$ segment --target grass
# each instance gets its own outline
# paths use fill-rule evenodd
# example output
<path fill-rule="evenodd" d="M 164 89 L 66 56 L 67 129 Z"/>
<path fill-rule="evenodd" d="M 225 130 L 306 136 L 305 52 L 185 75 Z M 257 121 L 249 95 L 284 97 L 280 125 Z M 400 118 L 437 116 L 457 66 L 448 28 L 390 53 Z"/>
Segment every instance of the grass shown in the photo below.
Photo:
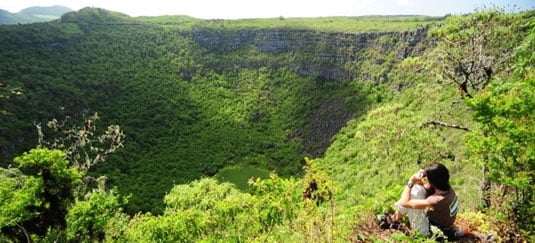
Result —
<path fill-rule="evenodd" d="M 260 178 L 264 179 L 269 178 L 269 171 L 258 167 L 248 166 L 230 166 L 220 170 L 215 176 L 218 181 L 223 182 L 229 182 L 235 184 L 238 189 L 245 191 L 248 189 L 248 183 L 249 179 L 254 178 Z"/>

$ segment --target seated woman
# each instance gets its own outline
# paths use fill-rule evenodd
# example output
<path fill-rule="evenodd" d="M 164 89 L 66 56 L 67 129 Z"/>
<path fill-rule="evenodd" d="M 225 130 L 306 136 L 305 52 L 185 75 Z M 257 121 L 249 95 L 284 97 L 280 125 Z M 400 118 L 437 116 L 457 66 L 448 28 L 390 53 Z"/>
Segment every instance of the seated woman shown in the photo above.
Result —
<path fill-rule="evenodd" d="M 407 213 L 411 227 L 426 236 L 431 236 L 430 225 L 436 225 L 448 238 L 448 240 L 456 240 L 463 234 L 454 227 L 454 223 L 459 206 L 456 194 L 449 182 L 449 171 L 443 164 L 437 163 L 433 163 L 414 174 L 409 180 L 401 196 L 400 200 L 396 203 L 397 211 L 392 217 L 394 221 L 401 221 L 402 215 Z"/>

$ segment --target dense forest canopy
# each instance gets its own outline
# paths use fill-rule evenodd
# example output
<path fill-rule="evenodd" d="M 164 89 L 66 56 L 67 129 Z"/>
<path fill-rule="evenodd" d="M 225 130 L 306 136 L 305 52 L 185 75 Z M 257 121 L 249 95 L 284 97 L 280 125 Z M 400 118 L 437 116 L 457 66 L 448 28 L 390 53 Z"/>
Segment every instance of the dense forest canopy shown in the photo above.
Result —
<path fill-rule="evenodd" d="M 14 240 L 45 240 L 172 241 L 225 240 L 234 241 L 355 241 L 376 239 L 367 225 L 371 215 L 388 210 L 399 195 L 405 176 L 434 160 L 446 164 L 452 172 L 452 183 L 462 200 L 463 222 L 501 237 L 533 238 L 533 169 L 532 125 L 534 12 L 507 14 L 498 9 L 438 19 L 424 16 L 388 16 L 239 20 L 200 20 L 185 16 L 133 17 L 101 9 L 85 8 L 52 22 L 0 27 L 0 153 L 2 204 L 0 215 L 1 237 Z M 522 222 L 507 228 L 515 234 L 499 235 L 498 230 L 513 221 Z M 497 200 L 516 203 L 505 209 Z M 391 237 L 407 240 L 406 234 L 394 233 Z M 492 196 L 488 187 L 502 192 Z M 501 219 L 495 228 L 487 225 Z M 301 195 L 313 188 L 313 195 Z M 469 52 L 478 48 L 488 51 Z"/>
<path fill-rule="evenodd" d="M 24 95 L 4 101 L 10 114 L 2 117 L 2 131 L 3 165 L 9 164 L 12 157 L 34 146 L 37 139 L 35 124 L 45 125 L 48 120 L 70 117 L 74 120 L 97 111 L 104 122 L 111 124 L 120 124 L 127 137 L 125 148 L 110 158 L 109 162 L 95 168 L 95 173 L 109 175 L 108 185 L 116 186 L 125 194 L 133 194 L 128 207 L 130 212 L 145 211 L 161 212 L 161 198 L 175 184 L 185 183 L 204 176 L 212 176 L 227 165 L 252 165 L 287 176 L 300 174 L 304 156 L 320 156 L 329 144 L 332 136 L 350 119 L 361 114 L 384 95 L 379 92 L 373 97 L 367 97 L 374 89 L 382 89 L 373 83 L 387 82 L 386 77 L 393 65 L 415 52 L 425 37 L 425 21 L 435 20 L 416 17 L 397 18 L 396 23 L 406 24 L 411 31 L 355 34 L 334 32 L 318 32 L 313 20 L 270 20 L 302 28 L 270 26 L 260 21 L 256 28 L 244 27 L 243 21 L 217 23 L 181 17 L 132 18 L 119 13 L 90 8 L 64 15 L 58 22 L 3 28 L 2 38 L 4 71 L 3 80 L 24 89 Z M 376 17 L 378 23 L 392 22 L 391 18 Z M 341 18 L 341 23 L 360 20 Z M 195 23 L 186 29 L 188 20 Z M 374 18 L 362 18 L 367 23 Z"/>

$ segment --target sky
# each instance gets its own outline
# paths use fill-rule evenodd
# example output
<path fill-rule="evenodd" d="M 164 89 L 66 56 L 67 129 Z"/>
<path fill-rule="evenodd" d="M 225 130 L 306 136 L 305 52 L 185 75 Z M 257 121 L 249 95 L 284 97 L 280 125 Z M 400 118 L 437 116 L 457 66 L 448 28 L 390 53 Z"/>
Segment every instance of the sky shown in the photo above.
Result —
<path fill-rule="evenodd" d="M 535 9 L 535 0 L 148 0 L 21 0 L 0 0 L 0 9 L 15 13 L 25 8 L 33 6 L 48 6 L 59 5 L 71 8 L 76 11 L 84 7 L 96 7 L 119 12 L 132 16 L 186 15 L 203 19 L 232 19 L 255 18 L 300 17 L 356 16 L 367 15 L 418 15 L 441 16 L 448 14 L 460 14 L 472 12 L 477 8 L 492 6 L 502 7 L 509 11 L 514 11 L 530 9 Z"/>

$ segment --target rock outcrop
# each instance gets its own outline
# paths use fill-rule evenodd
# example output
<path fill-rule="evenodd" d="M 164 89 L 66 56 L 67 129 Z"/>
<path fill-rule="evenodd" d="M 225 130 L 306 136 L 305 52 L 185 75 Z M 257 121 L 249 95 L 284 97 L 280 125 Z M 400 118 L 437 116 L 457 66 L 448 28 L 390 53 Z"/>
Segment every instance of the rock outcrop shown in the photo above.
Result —
<path fill-rule="evenodd" d="M 230 32 L 220 32 L 207 29 L 184 33 L 209 52 L 220 53 L 240 53 L 241 49 L 254 48 L 260 54 L 275 57 L 271 59 L 256 58 L 245 55 L 240 59 L 236 58 L 222 62 L 213 63 L 211 69 L 227 71 L 237 67 L 255 68 L 264 67 L 276 68 L 283 67 L 289 68 L 300 75 L 314 77 L 325 82 L 345 83 L 354 80 L 365 82 L 380 83 L 388 82 L 388 75 L 393 66 L 404 59 L 419 53 L 431 43 L 427 36 L 428 27 L 424 27 L 413 31 L 393 32 L 358 33 L 325 33 L 308 30 L 284 30 L 280 29 L 246 30 Z M 358 111 L 347 108 L 343 97 L 337 97 L 332 99 L 320 101 L 316 110 L 310 112 L 306 127 L 296 131 L 292 136 L 301 138 L 304 153 L 316 157 L 322 155 L 330 144 L 333 137 Z"/>
<path fill-rule="evenodd" d="M 388 60 L 392 62 L 399 61 L 419 51 L 418 45 L 427 40 L 427 26 L 413 31 L 393 32 L 359 33 L 325 33 L 309 30 L 266 29 L 262 30 L 246 30 L 223 33 L 206 29 L 185 33 L 202 47 L 215 52 L 235 52 L 243 48 L 252 47 L 256 48 L 265 54 L 276 55 L 298 53 L 297 58 L 290 60 L 280 60 L 284 62 L 260 63 L 248 62 L 246 56 L 241 63 L 229 63 L 225 65 L 235 65 L 255 68 L 259 66 L 288 66 L 301 75 L 318 77 L 323 79 L 336 81 L 356 79 L 369 80 L 377 82 L 384 78 L 384 74 L 378 75 L 360 70 L 353 65 L 348 64 L 374 59 L 373 64 L 382 65 L 386 60 L 380 57 L 371 56 L 367 53 L 370 49 L 383 54 L 394 52 L 395 60 Z"/>

